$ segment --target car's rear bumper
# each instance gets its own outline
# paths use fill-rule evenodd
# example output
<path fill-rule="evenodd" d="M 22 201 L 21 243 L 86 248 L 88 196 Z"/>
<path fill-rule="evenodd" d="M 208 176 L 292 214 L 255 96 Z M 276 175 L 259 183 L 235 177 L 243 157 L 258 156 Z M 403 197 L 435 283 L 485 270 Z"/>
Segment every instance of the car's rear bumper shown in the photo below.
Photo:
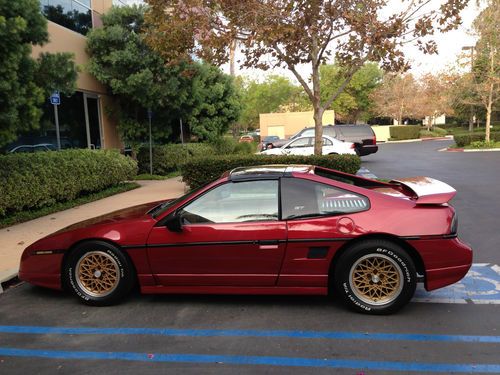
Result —
<path fill-rule="evenodd" d="M 468 272 L 472 264 L 472 251 L 471 247 L 464 243 L 457 237 L 456 238 L 426 239 L 411 241 L 411 245 L 415 247 L 421 256 L 425 267 L 425 289 L 429 291 L 437 289 L 454 283 L 462 279 Z"/>
<path fill-rule="evenodd" d="M 375 153 L 378 151 L 378 145 L 363 145 L 357 148 L 357 149 L 359 156 L 364 156 Z"/>

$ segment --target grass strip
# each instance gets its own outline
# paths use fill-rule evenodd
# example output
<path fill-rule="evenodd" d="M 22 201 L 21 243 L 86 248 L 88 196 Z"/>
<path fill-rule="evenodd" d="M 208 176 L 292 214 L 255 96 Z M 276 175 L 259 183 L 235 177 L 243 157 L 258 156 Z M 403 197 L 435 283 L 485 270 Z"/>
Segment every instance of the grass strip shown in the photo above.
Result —
<path fill-rule="evenodd" d="M 108 188 L 99 192 L 83 195 L 73 200 L 64 202 L 59 202 L 55 204 L 37 209 L 29 210 L 15 213 L 0 219 L 0 229 L 3 228 L 38 218 L 47 215 L 75 207 L 84 204 L 99 200 L 110 196 L 128 191 L 140 187 L 140 185 L 134 182 L 126 182 Z"/>
<path fill-rule="evenodd" d="M 159 175 L 153 174 L 153 175 L 145 173 L 141 174 L 138 175 L 134 177 L 134 180 L 165 180 L 170 178 L 177 177 L 181 175 L 180 171 L 176 171 L 169 173 L 166 175 Z"/>

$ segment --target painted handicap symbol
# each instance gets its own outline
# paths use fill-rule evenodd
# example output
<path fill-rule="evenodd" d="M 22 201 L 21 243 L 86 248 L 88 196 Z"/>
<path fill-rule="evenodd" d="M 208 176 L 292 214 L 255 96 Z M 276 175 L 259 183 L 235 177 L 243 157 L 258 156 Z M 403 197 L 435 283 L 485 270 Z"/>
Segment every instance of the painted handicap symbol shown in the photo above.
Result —
<path fill-rule="evenodd" d="M 418 288 L 414 300 L 416 302 L 449 303 L 461 303 L 490 304 L 500 304 L 500 267 L 496 265 L 486 264 L 473 264 L 468 274 L 460 282 L 447 287 L 430 292 L 425 291 L 422 287 Z"/>

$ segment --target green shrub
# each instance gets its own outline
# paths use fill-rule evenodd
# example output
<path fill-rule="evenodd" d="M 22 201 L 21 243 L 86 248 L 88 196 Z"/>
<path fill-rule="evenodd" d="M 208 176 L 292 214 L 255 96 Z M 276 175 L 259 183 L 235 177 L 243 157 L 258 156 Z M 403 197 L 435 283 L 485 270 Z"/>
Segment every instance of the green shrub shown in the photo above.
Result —
<path fill-rule="evenodd" d="M 396 140 L 400 140 L 415 139 L 419 138 L 420 126 L 410 125 L 406 125 L 404 126 L 391 126 L 390 129 L 390 135 L 391 139 Z"/>
<path fill-rule="evenodd" d="M 166 175 L 172 172 L 179 170 L 182 163 L 193 157 L 196 157 L 215 154 L 213 149 L 209 144 L 195 143 L 188 143 L 186 144 L 172 144 L 157 146 L 153 146 L 152 152 L 153 156 L 153 174 L 162 175 Z M 149 160 L 149 146 L 144 146 L 140 148 L 137 156 L 139 168 L 139 173 L 150 173 Z"/>
<path fill-rule="evenodd" d="M 447 133 L 447 131 L 441 128 L 437 127 L 433 127 L 431 131 L 429 131 L 425 129 L 420 130 L 420 138 L 437 137 L 444 137 Z"/>
<path fill-rule="evenodd" d="M 443 136 L 447 135 L 447 131 L 444 129 L 440 127 L 435 126 L 431 128 L 431 131 L 439 136 Z"/>
<path fill-rule="evenodd" d="M 132 179 L 137 174 L 137 165 L 135 161 L 114 151 L 106 150 L 95 151 L 89 150 L 63 150 L 65 151 L 15 154 L 0 156 L 0 216 L 28 209 L 44 207 L 55 203 L 71 200 L 85 193 L 97 192 L 126 180 Z"/>
<path fill-rule="evenodd" d="M 215 155 L 250 154 L 256 153 L 256 143 L 239 143 L 232 138 L 218 138 L 208 143 L 200 143 L 170 144 L 158 146 L 153 146 L 153 174 L 164 175 L 180 170 L 183 163 L 193 158 Z M 139 168 L 139 173 L 149 173 L 149 146 L 144 146 L 140 148 L 137 156 Z"/>
<path fill-rule="evenodd" d="M 183 164 L 181 169 L 181 173 L 184 182 L 192 188 L 198 187 L 220 177 L 226 171 L 239 167 L 257 165 L 280 164 L 308 164 L 317 165 L 353 174 L 359 170 L 361 162 L 359 157 L 351 155 L 335 155 L 313 156 L 286 156 L 264 155 L 227 155 L 225 156 L 212 156 L 192 159 Z"/>
<path fill-rule="evenodd" d="M 455 142 L 458 147 L 463 147 L 469 145 L 473 142 L 482 141 L 484 141 L 485 135 L 484 133 L 465 133 L 461 134 L 455 134 L 454 137 Z M 500 132 L 494 132 L 490 133 L 490 140 L 493 141 L 500 141 Z"/>
<path fill-rule="evenodd" d="M 497 142 L 493 141 L 487 142 L 483 140 L 484 141 L 475 141 L 470 143 L 466 148 L 475 149 L 483 149 L 496 148 L 500 147 L 500 142 Z"/>

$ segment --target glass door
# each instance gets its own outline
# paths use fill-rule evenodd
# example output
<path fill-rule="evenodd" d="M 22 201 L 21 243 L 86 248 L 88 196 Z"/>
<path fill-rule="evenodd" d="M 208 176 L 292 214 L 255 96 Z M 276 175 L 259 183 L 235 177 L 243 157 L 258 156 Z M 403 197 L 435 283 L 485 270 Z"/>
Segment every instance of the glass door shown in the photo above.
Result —
<path fill-rule="evenodd" d="M 93 149 L 98 149 L 102 148 L 102 131 L 100 109 L 99 96 L 94 94 L 84 93 L 84 104 L 85 116 L 87 139 L 87 147 Z"/>

